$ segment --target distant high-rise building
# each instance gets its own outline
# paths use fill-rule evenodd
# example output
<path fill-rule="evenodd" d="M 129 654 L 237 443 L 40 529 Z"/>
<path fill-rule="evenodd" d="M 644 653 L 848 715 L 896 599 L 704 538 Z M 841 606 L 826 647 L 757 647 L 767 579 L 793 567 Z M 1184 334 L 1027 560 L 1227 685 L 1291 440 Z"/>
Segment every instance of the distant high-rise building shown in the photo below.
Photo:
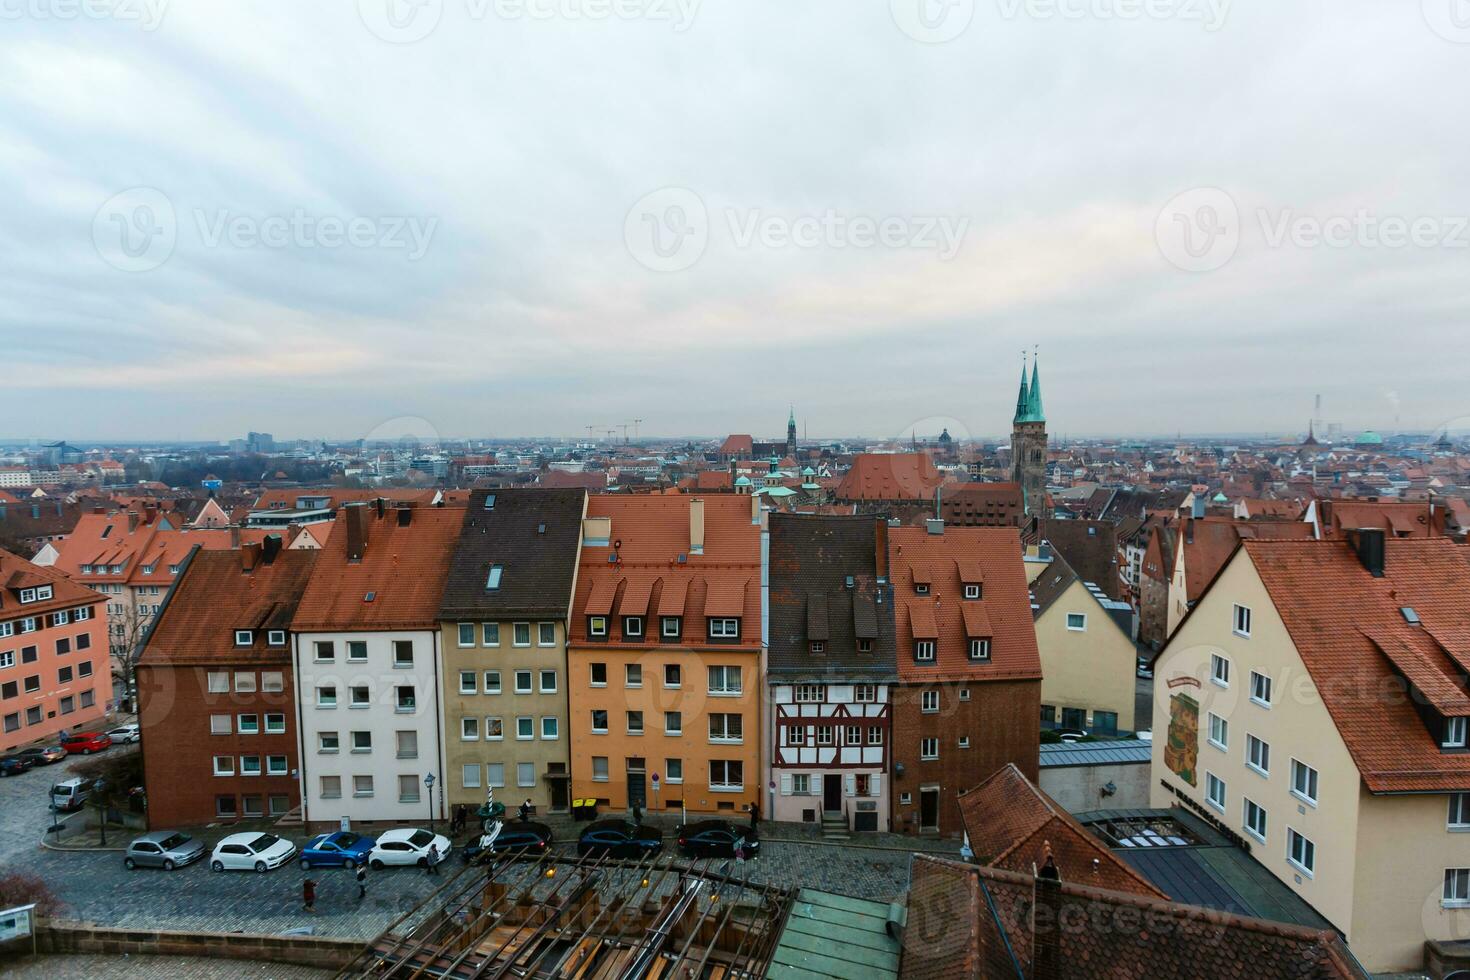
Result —
<path fill-rule="evenodd" d="M 246 443 L 248 451 L 254 453 L 269 453 L 274 451 L 274 439 L 270 433 L 252 432 L 248 432 Z"/>
<path fill-rule="evenodd" d="M 1012 462 L 1012 479 L 1021 486 L 1023 494 L 1023 506 L 1028 517 L 1041 518 L 1045 516 L 1046 468 L 1048 443 L 1039 378 L 1038 361 L 1033 361 L 1029 386 L 1024 361 L 1013 427 L 1011 448 Z"/>

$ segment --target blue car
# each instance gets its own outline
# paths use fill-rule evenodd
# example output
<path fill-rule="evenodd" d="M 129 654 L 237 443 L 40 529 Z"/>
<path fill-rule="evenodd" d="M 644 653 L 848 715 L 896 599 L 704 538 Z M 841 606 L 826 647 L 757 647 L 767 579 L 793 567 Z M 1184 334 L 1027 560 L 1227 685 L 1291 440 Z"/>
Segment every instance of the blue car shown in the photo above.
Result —
<path fill-rule="evenodd" d="M 591 854 L 598 855 L 610 853 L 613 857 L 641 859 L 646 854 L 659 851 L 663 846 L 662 833 L 657 827 L 636 826 L 624 820 L 612 819 L 594 823 L 584 830 L 578 842 L 578 854 L 583 856 Z"/>
<path fill-rule="evenodd" d="M 367 863 L 367 856 L 376 843 L 375 839 L 347 831 L 340 831 L 315 837 L 304 846 L 301 852 L 300 864 L 303 869 L 314 867 L 343 867 L 353 870 L 357 865 Z"/>

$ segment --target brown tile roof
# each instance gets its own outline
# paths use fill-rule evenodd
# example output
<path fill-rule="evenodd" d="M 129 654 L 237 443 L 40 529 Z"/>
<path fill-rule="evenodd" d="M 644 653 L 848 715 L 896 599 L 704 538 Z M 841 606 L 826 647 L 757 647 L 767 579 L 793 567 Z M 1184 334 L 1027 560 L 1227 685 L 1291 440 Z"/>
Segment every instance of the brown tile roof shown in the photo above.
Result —
<path fill-rule="evenodd" d="M 1403 689 L 1402 677 L 1428 685 L 1434 698 L 1456 714 L 1464 707 L 1465 684 L 1454 674 L 1470 662 L 1470 574 L 1463 548 L 1444 538 L 1387 539 L 1384 577 L 1372 577 L 1349 542 L 1341 539 L 1307 542 L 1245 541 L 1244 549 L 1266 588 L 1370 792 L 1470 791 L 1470 754 L 1441 752 L 1437 739 L 1409 697 L 1387 697 L 1384 692 Z M 1409 624 L 1400 609 L 1413 608 L 1423 626 Z"/>
<path fill-rule="evenodd" d="M 1308 540 L 1314 537 L 1313 525 L 1297 521 L 1267 521 L 1249 522 L 1213 518 L 1191 519 L 1182 522 L 1183 552 L 1188 602 L 1196 602 L 1214 580 L 1241 540 L 1250 539 L 1293 540 Z"/>
<path fill-rule="evenodd" d="M 79 605 L 105 601 L 106 597 L 72 580 L 60 570 L 52 567 L 34 565 L 29 560 L 0 548 L 0 620 L 21 615 L 30 616 Z M 48 584 L 53 585 L 53 599 L 20 604 L 18 590 Z"/>
<path fill-rule="evenodd" d="M 971 483 L 944 487 L 941 495 L 940 516 L 949 524 L 959 526 L 1017 526 L 1024 515 L 1023 491 L 1017 482 L 999 483 Z"/>
<path fill-rule="evenodd" d="M 906 681 L 1040 679 L 1041 670 L 1018 531 L 1014 528 L 946 527 L 942 534 L 929 534 L 925 528 L 889 527 L 889 563 L 895 588 L 895 627 L 898 644 L 896 659 L 900 678 Z M 972 603 L 982 605 L 993 631 L 990 662 L 974 663 L 968 658 L 968 631 L 963 606 Z M 979 562 L 984 577 L 983 599 L 965 601 L 959 566 L 961 562 Z M 936 659 L 932 664 L 913 661 L 913 638 L 931 632 L 937 639 Z M 929 595 L 916 595 L 912 583 L 917 580 L 930 582 Z"/>
<path fill-rule="evenodd" d="M 1042 865 L 1050 852 L 1066 881 L 1161 899 L 1168 897 L 1123 861 L 1021 773 L 1014 764 L 1008 764 L 957 799 L 969 844 L 980 864 L 1026 872 Z"/>
<path fill-rule="evenodd" d="M 850 470 L 843 476 L 834 496 L 842 500 L 932 500 L 935 488 L 945 482 L 927 453 L 863 454 L 854 456 Z"/>
<path fill-rule="evenodd" d="M 568 613 L 578 553 L 586 495 L 582 489 L 517 488 L 473 491 L 464 514 L 464 521 L 452 554 L 439 615 L 446 620 L 488 618 L 504 615 L 553 615 L 563 619 Z M 487 590 L 487 580 L 492 565 L 503 569 L 497 590 Z M 493 507 L 485 507 L 493 495 Z"/>
<path fill-rule="evenodd" d="M 321 552 L 316 571 L 297 611 L 292 628 L 299 630 L 332 631 L 415 629 L 436 629 L 451 557 L 468 510 L 457 508 L 412 508 L 410 524 L 400 525 L 395 508 L 385 508 L 381 517 L 372 505 L 357 505 L 340 511 L 336 519 L 342 525 L 334 530 Z M 366 548 L 360 561 L 348 561 L 347 549 L 350 532 L 347 522 L 352 510 L 363 510 L 367 529 Z"/>
<path fill-rule="evenodd" d="M 1355 500 L 1329 500 L 1322 501 L 1324 536 L 1339 536 L 1347 531 L 1364 528 L 1383 529 L 1398 537 L 1428 537 L 1436 534 L 1432 517 L 1431 506 L 1428 502 L 1375 501 Z"/>

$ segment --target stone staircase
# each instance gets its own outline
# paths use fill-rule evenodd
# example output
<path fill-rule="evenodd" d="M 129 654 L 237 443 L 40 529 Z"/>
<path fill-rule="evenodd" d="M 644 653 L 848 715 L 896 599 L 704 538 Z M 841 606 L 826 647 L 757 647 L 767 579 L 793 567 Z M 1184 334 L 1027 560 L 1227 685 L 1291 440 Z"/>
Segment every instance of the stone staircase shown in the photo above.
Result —
<path fill-rule="evenodd" d="M 828 841 L 844 841 L 850 839 L 850 834 L 843 814 L 824 811 L 821 818 L 822 837 Z"/>

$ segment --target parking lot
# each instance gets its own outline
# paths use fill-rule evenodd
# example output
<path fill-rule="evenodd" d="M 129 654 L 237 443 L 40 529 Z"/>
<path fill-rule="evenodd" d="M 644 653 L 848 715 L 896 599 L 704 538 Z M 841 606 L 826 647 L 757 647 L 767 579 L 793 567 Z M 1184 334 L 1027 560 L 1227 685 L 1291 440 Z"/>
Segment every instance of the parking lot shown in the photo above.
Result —
<path fill-rule="evenodd" d="M 66 906 L 66 917 L 107 926 L 132 926 L 183 930 L 273 933 L 309 925 L 319 935 L 371 938 L 413 907 L 462 867 L 457 852 L 442 866 L 443 876 L 430 876 L 415 867 L 370 872 L 367 898 L 359 901 L 351 873 L 341 869 L 313 869 L 309 875 L 318 882 L 317 913 L 311 916 L 301 910 L 301 886 L 307 875 L 296 863 L 262 874 L 247 871 L 212 873 L 205 860 L 173 872 L 124 869 L 121 851 L 56 851 L 40 846 L 51 817 L 46 791 L 67 772 L 65 762 L 0 780 L 0 811 L 6 818 L 0 841 L 0 871 L 20 870 L 41 876 Z M 763 841 L 763 856 L 749 869 L 750 880 L 792 887 L 803 885 L 881 901 L 894 900 L 907 886 L 909 854 L 902 850 L 769 840 Z M 108 830 L 109 843 L 124 844 L 132 836 L 120 827 Z M 307 838 L 299 831 L 288 836 L 299 846 Z"/>

